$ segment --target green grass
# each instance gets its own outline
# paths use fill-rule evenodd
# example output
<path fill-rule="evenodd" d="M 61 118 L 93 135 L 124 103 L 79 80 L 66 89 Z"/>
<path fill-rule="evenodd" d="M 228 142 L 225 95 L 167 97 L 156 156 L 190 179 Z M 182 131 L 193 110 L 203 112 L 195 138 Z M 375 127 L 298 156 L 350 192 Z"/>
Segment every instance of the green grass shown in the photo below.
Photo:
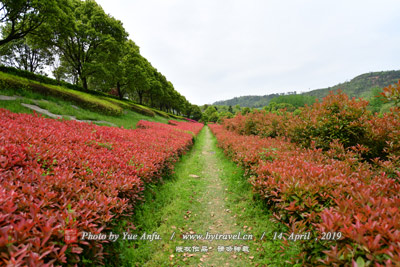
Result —
<path fill-rule="evenodd" d="M 20 77 L 0 72 L 0 94 L 10 96 L 16 95 L 22 97 L 21 99 L 4 101 L 0 100 L 0 108 L 4 108 L 17 113 L 33 113 L 33 111 L 20 105 L 23 103 L 36 105 L 53 113 L 59 115 L 63 115 L 64 119 L 70 120 L 69 116 L 73 116 L 79 120 L 104 121 L 112 123 L 119 127 L 130 128 L 135 128 L 138 121 L 143 120 L 158 122 L 167 123 L 169 118 L 168 114 L 160 111 L 156 113 L 150 108 L 136 104 L 128 100 L 119 100 L 111 97 L 94 95 L 58 86 L 43 84 Z M 106 125 L 108 124 L 97 123 L 100 125 Z M 77 105 L 78 109 L 72 107 Z M 39 89 L 35 87 L 39 85 Z M 72 95 L 74 97 L 67 97 Z"/>
<path fill-rule="evenodd" d="M 119 115 L 123 113 L 123 108 L 111 102 L 96 96 L 87 93 L 53 85 L 43 84 L 20 77 L 0 72 L 0 92 L 2 93 L 6 90 L 13 90 L 15 94 L 25 96 L 30 93 L 28 91 L 39 93 L 44 96 L 53 96 L 59 99 L 69 100 L 84 108 L 112 115 Z"/>
<path fill-rule="evenodd" d="M 153 117 L 157 114 L 152 110 L 152 109 L 145 106 L 140 105 L 133 102 L 129 100 L 124 100 L 116 99 L 111 97 L 105 96 L 100 96 L 100 98 L 110 102 L 114 104 L 118 105 L 123 108 L 132 110 L 141 114 Z"/>
<path fill-rule="evenodd" d="M 21 100 L 16 100 L 8 101 L 0 100 L 0 108 L 3 108 L 11 111 L 15 113 L 22 113 L 33 114 L 33 111 L 21 105 Z"/>
<path fill-rule="evenodd" d="M 170 119 L 170 116 L 165 112 L 152 108 L 152 111 L 156 114 L 168 119 Z"/>

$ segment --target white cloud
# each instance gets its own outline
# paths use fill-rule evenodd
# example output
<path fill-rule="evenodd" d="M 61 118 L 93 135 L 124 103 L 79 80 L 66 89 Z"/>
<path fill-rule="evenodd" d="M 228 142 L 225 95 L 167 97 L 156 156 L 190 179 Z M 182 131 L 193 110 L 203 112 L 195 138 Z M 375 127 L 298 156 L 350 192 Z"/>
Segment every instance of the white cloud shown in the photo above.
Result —
<path fill-rule="evenodd" d="M 177 90 L 195 104 L 203 104 L 242 95 L 255 94 L 259 95 L 296 90 L 301 91 L 334 85 L 364 72 L 399 69 L 400 55 L 397 50 L 400 45 L 399 13 L 400 1 L 391 0 L 352 0 L 327 0 L 323 1 L 311 0 L 232 0 L 220 1 L 204 0 L 200 1 L 188 0 L 149 0 L 145 1 L 131 0 L 97 0 L 104 10 L 123 22 L 132 39 L 141 47 L 141 53 L 161 72 L 172 82 Z"/>

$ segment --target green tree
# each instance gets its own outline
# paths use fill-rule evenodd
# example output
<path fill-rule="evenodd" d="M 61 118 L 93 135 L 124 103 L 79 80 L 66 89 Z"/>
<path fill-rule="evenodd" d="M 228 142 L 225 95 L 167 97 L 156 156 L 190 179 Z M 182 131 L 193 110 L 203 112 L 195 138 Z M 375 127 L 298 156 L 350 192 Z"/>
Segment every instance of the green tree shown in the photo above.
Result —
<path fill-rule="evenodd" d="M 205 122 L 214 121 L 214 122 L 218 120 L 218 115 L 216 108 L 213 106 L 208 106 L 207 104 L 207 107 L 203 113 L 202 116 L 202 121 Z M 215 115 L 216 113 L 217 115 Z"/>
<path fill-rule="evenodd" d="M 242 115 L 245 115 L 251 112 L 251 109 L 248 107 L 244 107 L 241 111 Z"/>
<path fill-rule="evenodd" d="M 132 53 L 127 57 L 129 57 L 127 61 L 126 76 L 128 80 L 128 91 L 133 98 L 138 100 L 139 103 L 142 104 L 145 96 L 148 92 L 150 88 L 150 66 L 149 62 L 138 53 Z"/>
<path fill-rule="evenodd" d="M 149 95 L 150 106 L 155 107 L 159 104 L 157 100 L 163 96 L 163 92 L 162 85 L 161 81 L 157 79 L 158 75 L 158 71 L 154 71 L 152 76 L 150 79 L 150 87 L 148 95 Z"/>
<path fill-rule="evenodd" d="M 106 14 L 100 6 L 95 1 L 91 0 L 82 1 L 78 0 L 69 0 L 62 8 L 62 13 L 56 20 L 46 24 L 46 32 L 42 35 L 43 39 L 48 45 L 56 47 L 63 60 L 68 62 L 77 74 L 81 82 L 84 89 L 88 90 L 88 79 L 101 70 L 103 61 L 109 56 L 112 57 L 118 46 L 126 40 L 127 34 L 121 22 Z"/>
<path fill-rule="evenodd" d="M 200 107 L 196 105 L 192 105 L 192 114 L 191 118 L 198 121 L 202 118 L 202 113 Z"/>
<path fill-rule="evenodd" d="M 70 64 L 67 61 L 59 59 L 54 62 L 56 63 L 53 63 L 53 69 L 52 73 L 54 76 L 56 80 L 60 81 L 62 80 L 68 82 L 72 84 L 78 84 L 78 82 L 79 78 L 77 74 Z M 59 65 L 54 65 L 57 64 Z"/>
<path fill-rule="evenodd" d="M 384 100 L 380 97 L 380 93 L 383 91 L 378 87 L 376 87 L 372 89 L 372 96 L 370 99 L 368 107 L 373 113 L 378 112 L 380 112 L 381 109 L 384 104 Z"/>
<path fill-rule="evenodd" d="M 218 121 L 219 119 L 219 114 L 218 112 L 214 112 L 208 117 L 208 121 L 210 122 L 214 122 L 214 123 Z"/>
<path fill-rule="evenodd" d="M 294 107 L 297 108 L 307 105 L 311 105 L 315 102 L 316 98 L 308 95 L 302 95 L 292 94 L 290 95 L 284 95 L 275 97 L 271 99 L 270 103 L 283 104 L 281 103 L 288 104 L 289 104 Z"/>
<path fill-rule="evenodd" d="M 114 49 L 110 55 L 102 53 L 98 58 L 102 63 L 97 72 L 93 74 L 90 80 L 90 85 L 100 90 L 107 92 L 111 89 L 116 90 L 118 96 L 121 100 L 128 91 L 133 82 L 129 74 L 129 70 L 137 64 L 135 60 L 140 55 L 139 48 L 132 40 L 127 40 L 127 41 L 113 45 L 110 49 Z"/>
<path fill-rule="evenodd" d="M 2 37 L 0 40 L 0 46 L 8 43 L 14 40 L 20 39 L 39 28 L 44 22 L 54 15 L 57 9 L 59 2 L 52 0 L 0 0 L 0 28 L 2 33 Z"/>
<path fill-rule="evenodd" d="M 217 122 L 220 123 L 225 119 L 228 118 L 233 118 L 234 116 L 231 112 L 227 111 L 224 111 L 219 113 L 219 118 Z"/>
<path fill-rule="evenodd" d="M 32 72 L 36 72 L 41 73 L 45 65 L 49 65 L 54 61 L 53 55 L 51 51 L 48 47 L 41 47 L 37 45 L 31 43 L 30 40 L 25 37 L 25 38 L 14 40 L 2 46 L 0 50 L 1 56 L 1 60 L 5 65 L 15 67 L 15 68 Z"/>

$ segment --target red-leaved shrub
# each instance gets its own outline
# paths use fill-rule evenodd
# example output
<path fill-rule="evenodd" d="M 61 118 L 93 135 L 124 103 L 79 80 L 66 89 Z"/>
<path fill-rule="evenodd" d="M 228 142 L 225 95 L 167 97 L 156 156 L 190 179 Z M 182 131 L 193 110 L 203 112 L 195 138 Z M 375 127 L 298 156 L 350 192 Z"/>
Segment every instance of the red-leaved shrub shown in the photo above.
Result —
<path fill-rule="evenodd" d="M 320 241 L 304 240 L 296 242 L 301 242 L 302 251 L 300 258 L 304 264 L 315 265 L 322 264 L 340 266 L 363 261 L 379 266 L 391 266 L 399 263 L 400 248 L 399 195 L 400 185 L 397 180 L 400 172 L 394 173 L 397 178 L 392 178 L 378 167 L 363 160 L 362 155 L 368 149 L 359 144 L 347 148 L 337 139 L 324 150 L 311 143 L 309 149 L 297 146 L 281 137 L 275 138 L 261 138 L 257 136 L 247 136 L 226 130 L 222 125 L 209 125 L 218 140 L 218 144 L 233 160 L 246 169 L 255 193 L 262 197 L 274 214 L 275 219 L 287 225 L 291 232 L 296 233 L 311 232 L 313 237 L 321 237 L 323 232 L 342 233 L 342 239 L 335 241 Z"/>
<path fill-rule="evenodd" d="M 189 148 L 193 138 L 192 133 L 185 133 L 191 130 L 196 133 L 202 128 L 203 124 L 183 122 L 176 126 L 150 122 L 138 122 L 145 126 L 135 130 L 129 130 L 113 127 L 105 127 L 73 121 L 60 121 L 24 114 L 15 114 L 0 108 L 0 265 L 25 266 L 72 264 L 79 262 L 82 258 L 92 259 L 94 263 L 101 263 L 103 256 L 103 243 L 108 241 L 90 241 L 80 239 L 83 231 L 96 234 L 106 230 L 112 220 L 132 213 L 137 202 L 142 200 L 142 193 L 147 183 L 155 183 L 161 179 L 165 171 L 171 170 L 179 155 Z M 69 244 L 64 242 L 64 233 L 66 229 L 76 229 L 79 234 L 78 242 Z"/>

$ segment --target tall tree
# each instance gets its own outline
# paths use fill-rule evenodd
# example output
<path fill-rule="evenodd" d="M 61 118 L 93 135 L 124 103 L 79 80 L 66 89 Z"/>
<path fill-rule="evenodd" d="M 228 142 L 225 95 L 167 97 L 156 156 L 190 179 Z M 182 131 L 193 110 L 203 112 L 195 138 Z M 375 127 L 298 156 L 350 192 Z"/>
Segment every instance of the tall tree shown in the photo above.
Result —
<path fill-rule="evenodd" d="M 51 0 L 0 0 L 0 27 L 2 34 L 2 38 L 0 38 L 0 46 L 15 40 L 23 38 L 28 34 L 32 32 L 42 25 L 45 20 L 54 15 L 57 9 L 59 1 Z"/>
<path fill-rule="evenodd" d="M 158 80 L 157 79 L 156 73 L 154 73 L 154 77 L 153 75 L 150 81 L 150 85 L 149 96 L 150 106 L 155 107 L 156 107 L 158 103 L 157 99 L 161 97 L 162 97 L 163 93 L 162 89 L 162 85 L 160 81 Z"/>
<path fill-rule="evenodd" d="M 122 100 L 127 91 L 127 87 L 131 81 L 127 75 L 128 70 L 134 66 L 130 65 L 130 58 L 134 57 L 139 54 L 139 47 L 131 40 L 127 40 L 112 47 L 112 51 L 110 54 L 102 53 L 97 60 L 102 62 L 101 67 L 98 72 L 93 75 L 90 80 L 90 85 L 96 88 L 96 90 L 101 90 L 106 92 L 115 91 Z"/>
<path fill-rule="evenodd" d="M 192 111 L 191 118 L 195 120 L 200 120 L 202 117 L 202 113 L 200 107 L 196 105 L 192 105 Z"/>
<path fill-rule="evenodd" d="M 109 76 L 109 80 L 112 81 L 117 90 L 119 98 L 122 99 L 124 95 L 130 88 L 134 87 L 135 78 L 130 71 L 133 68 L 135 68 L 135 64 L 139 64 L 139 59 L 137 59 L 140 55 L 139 47 L 131 40 L 127 40 L 121 47 L 119 60 L 107 68 Z"/>
<path fill-rule="evenodd" d="M 131 53 L 127 61 L 128 67 L 126 72 L 126 76 L 128 80 L 128 91 L 130 95 L 138 100 L 139 104 L 143 104 L 144 97 L 148 92 L 150 87 L 149 72 L 150 72 L 149 67 L 150 67 L 149 62 L 138 53 Z"/>
<path fill-rule="evenodd" d="M 88 79 L 102 69 L 102 64 L 107 56 L 112 56 L 114 48 L 126 40 L 127 34 L 120 21 L 106 14 L 101 7 L 95 1 L 91 0 L 79 1 L 81 0 L 69 0 L 67 4 L 62 7 L 64 16 L 60 16 L 63 20 L 47 25 L 47 30 L 49 38 L 44 39 L 47 43 L 57 48 L 62 58 L 68 62 L 77 73 L 84 89 L 88 90 Z"/>
<path fill-rule="evenodd" d="M 14 67 L 19 69 L 28 71 L 33 72 L 37 72 L 41 73 L 45 65 L 50 65 L 54 59 L 52 53 L 48 47 L 41 47 L 37 45 L 30 42 L 30 40 L 25 37 L 25 38 L 14 40 L 4 45 L 0 48 L 1 58 L 2 62 L 6 65 Z"/>

